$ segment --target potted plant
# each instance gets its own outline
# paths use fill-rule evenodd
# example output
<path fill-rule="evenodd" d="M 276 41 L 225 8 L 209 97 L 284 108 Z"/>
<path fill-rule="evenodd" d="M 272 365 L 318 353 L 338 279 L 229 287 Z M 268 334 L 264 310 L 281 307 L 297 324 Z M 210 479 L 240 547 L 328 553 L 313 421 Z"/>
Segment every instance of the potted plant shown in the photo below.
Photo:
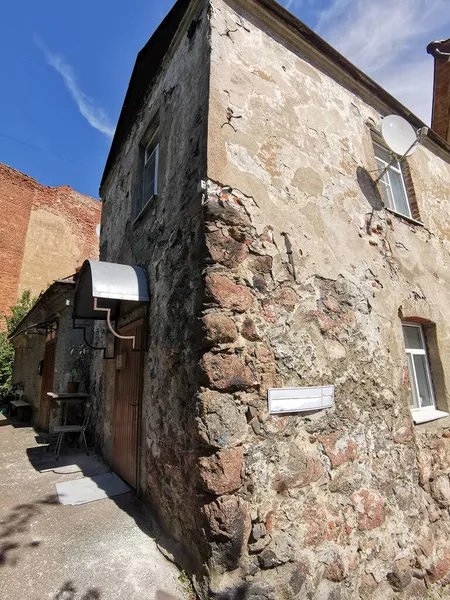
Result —
<path fill-rule="evenodd" d="M 80 344 L 79 346 L 74 346 L 70 347 L 70 353 L 74 359 L 73 366 L 71 370 L 72 379 L 68 382 L 67 393 L 77 393 L 79 389 L 80 382 L 76 380 L 79 372 L 83 366 L 87 350 L 84 344 Z"/>
<path fill-rule="evenodd" d="M 80 382 L 76 381 L 77 371 L 78 373 L 77 368 L 73 368 L 71 372 L 72 376 L 72 380 L 68 382 L 67 391 L 69 393 L 77 393 L 79 389 Z"/>

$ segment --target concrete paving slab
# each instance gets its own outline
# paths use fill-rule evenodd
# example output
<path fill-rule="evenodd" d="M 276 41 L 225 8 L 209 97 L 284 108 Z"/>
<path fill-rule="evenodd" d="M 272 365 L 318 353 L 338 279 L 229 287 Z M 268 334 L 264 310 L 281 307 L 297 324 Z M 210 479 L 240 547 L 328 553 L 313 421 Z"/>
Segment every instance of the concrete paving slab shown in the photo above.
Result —
<path fill-rule="evenodd" d="M 59 504 L 55 491 L 55 483 L 108 472 L 108 467 L 99 457 L 86 455 L 79 449 L 64 450 L 58 462 L 54 461 L 53 452 L 46 452 L 45 445 L 39 445 L 37 433 L 30 427 L 15 427 L 13 423 L 0 414 L 0 582 L 1 596 L 13 600 L 152 600 L 170 595 L 177 600 L 190 600 L 194 597 L 177 568 L 162 556 L 152 536 L 151 526 L 132 493 L 77 506 L 66 506 Z"/>

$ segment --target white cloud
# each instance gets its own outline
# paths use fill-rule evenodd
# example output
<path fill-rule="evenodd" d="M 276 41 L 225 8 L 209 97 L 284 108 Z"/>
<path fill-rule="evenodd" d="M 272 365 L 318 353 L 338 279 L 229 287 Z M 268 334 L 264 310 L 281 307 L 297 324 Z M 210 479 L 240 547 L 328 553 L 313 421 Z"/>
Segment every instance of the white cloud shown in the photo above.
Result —
<path fill-rule="evenodd" d="M 430 121 L 431 107 L 433 59 L 425 54 L 426 44 L 436 37 L 436 31 L 450 23 L 450 13 L 447 0 L 332 0 L 328 8 L 320 13 L 316 29 L 319 34 L 351 61 L 383 86 L 423 120 Z"/>
<path fill-rule="evenodd" d="M 291 10 L 293 8 L 300 7 L 298 6 L 302 3 L 297 0 L 285 0 L 284 2 L 284 6 L 287 10 Z"/>
<path fill-rule="evenodd" d="M 301 8 L 306 4 L 310 4 L 315 1 L 313 0 L 279 0 L 287 10 L 293 11 L 297 10 Z"/>
<path fill-rule="evenodd" d="M 78 85 L 73 68 L 69 65 L 61 55 L 52 53 L 45 45 L 39 37 L 35 35 L 34 42 L 42 51 L 48 64 L 60 74 L 66 87 L 76 104 L 81 114 L 88 122 L 93 127 L 111 139 L 114 134 L 114 127 L 106 113 L 101 107 L 94 105 L 97 103 L 82 91 Z"/>

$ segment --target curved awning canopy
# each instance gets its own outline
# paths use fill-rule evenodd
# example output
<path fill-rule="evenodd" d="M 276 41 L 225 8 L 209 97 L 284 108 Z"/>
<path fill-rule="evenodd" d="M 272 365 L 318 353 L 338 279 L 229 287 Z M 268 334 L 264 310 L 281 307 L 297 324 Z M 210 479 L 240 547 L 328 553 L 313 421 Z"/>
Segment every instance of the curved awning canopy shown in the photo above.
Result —
<path fill-rule="evenodd" d="M 73 319 L 95 319 L 104 320 L 115 319 L 118 315 L 120 301 L 149 302 L 148 286 L 144 268 L 137 266 L 133 266 L 90 260 L 86 260 L 83 265 L 78 275 L 75 292 L 73 315 Z"/>

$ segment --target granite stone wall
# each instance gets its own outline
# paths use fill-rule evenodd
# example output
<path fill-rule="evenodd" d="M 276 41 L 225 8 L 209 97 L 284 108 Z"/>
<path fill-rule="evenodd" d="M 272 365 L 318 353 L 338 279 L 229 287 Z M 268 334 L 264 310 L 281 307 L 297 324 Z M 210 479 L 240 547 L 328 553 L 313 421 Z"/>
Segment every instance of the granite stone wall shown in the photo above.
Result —
<path fill-rule="evenodd" d="M 422 225 L 386 211 L 366 177 L 375 170 L 372 132 L 391 109 L 319 60 L 304 42 L 294 45 L 281 40 L 289 34 L 262 12 L 249 14 L 235 4 L 213 0 L 208 163 L 205 234 L 209 257 L 205 278 L 204 326 L 209 347 L 200 361 L 202 379 L 200 431 L 209 453 L 198 463 L 205 491 L 214 496 L 203 508 L 210 548 L 208 585 L 213 596 L 245 586 L 248 598 L 364 599 L 369 598 L 445 598 L 449 594 L 450 572 L 449 470 L 450 418 L 414 426 L 409 407 L 410 394 L 401 324 L 402 318 L 424 322 L 438 409 L 448 411 L 450 374 L 447 288 L 450 282 L 447 191 L 450 180 L 449 158 L 426 141 L 407 162 Z M 268 415 L 267 388 L 334 384 L 335 408 L 308 414 Z"/>

